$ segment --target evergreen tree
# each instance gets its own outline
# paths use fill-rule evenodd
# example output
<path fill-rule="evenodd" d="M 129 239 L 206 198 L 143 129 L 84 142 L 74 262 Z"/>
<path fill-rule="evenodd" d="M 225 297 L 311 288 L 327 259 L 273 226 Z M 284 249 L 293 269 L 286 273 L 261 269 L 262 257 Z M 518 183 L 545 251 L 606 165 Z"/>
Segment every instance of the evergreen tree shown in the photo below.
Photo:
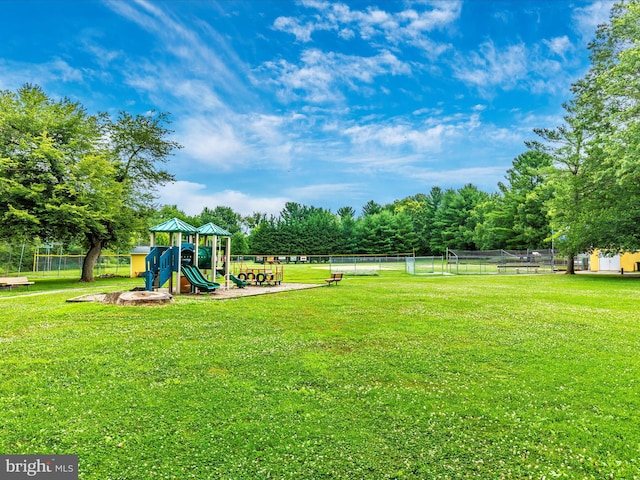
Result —
<path fill-rule="evenodd" d="M 443 254 L 447 248 L 457 250 L 472 250 L 477 249 L 474 240 L 475 229 L 478 219 L 474 215 L 474 208 L 488 199 L 488 194 L 479 190 L 473 184 L 468 184 L 457 190 L 449 189 L 444 192 L 441 205 L 436 212 L 434 219 L 434 227 L 441 234 L 439 238 L 435 237 L 431 246 L 432 251 Z"/>
<path fill-rule="evenodd" d="M 505 177 L 506 182 L 497 184 L 501 193 L 490 197 L 488 201 L 477 208 L 484 210 L 484 220 L 476 227 L 476 245 L 482 249 L 528 249 L 541 248 L 551 237 L 547 203 L 551 195 L 547 178 L 553 159 L 546 153 L 535 150 L 530 150 L 515 158 Z"/>

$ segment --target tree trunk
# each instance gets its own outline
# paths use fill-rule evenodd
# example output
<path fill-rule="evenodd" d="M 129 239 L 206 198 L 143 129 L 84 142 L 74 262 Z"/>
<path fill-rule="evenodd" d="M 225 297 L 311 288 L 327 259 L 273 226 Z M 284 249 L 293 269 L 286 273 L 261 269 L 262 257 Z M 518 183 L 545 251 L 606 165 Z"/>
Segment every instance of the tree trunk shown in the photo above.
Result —
<path fill-rule="evenodd" d="M 574 267 L 575 261 L 575 254 L 569 254 L 568 256 L 567 263 L 567 267 L 566 274 L 573 275 L 575 274 L 575 265 Z"/>
<path fill-rule="evenodd" d="M 100 256 L 102 248 L 102 240 L 92 237 L 90 240 L 90 246 L 89 250 L 86 255 L 84 261 L 82 268 L 82 275 L 80 281 L 83 282 L 94 282 L 94 268 L 97 261 Z"/>

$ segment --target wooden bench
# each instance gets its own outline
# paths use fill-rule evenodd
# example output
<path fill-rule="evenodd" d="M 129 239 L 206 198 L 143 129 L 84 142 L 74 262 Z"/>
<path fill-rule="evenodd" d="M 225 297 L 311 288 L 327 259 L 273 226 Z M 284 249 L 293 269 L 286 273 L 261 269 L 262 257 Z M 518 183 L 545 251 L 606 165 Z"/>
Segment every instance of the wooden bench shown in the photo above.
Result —
<path fill-rule="evenodd" d="M 341 282 L 343 275 L 343 273 L 332 273 L 331 276 L 331 278 L 324 280 L 327 282 L 328 286 L 331 286 L 332 283 L 335 283 L 337 285 L 340 280 Z"/>
<path fill-rule="evenodd" d="M 29 281 L 27 277 L 0 277 L 0 288 L 7 288 L 12 291 L 13 286 L 27 286 L 27 288 L 35 282 Z"/>

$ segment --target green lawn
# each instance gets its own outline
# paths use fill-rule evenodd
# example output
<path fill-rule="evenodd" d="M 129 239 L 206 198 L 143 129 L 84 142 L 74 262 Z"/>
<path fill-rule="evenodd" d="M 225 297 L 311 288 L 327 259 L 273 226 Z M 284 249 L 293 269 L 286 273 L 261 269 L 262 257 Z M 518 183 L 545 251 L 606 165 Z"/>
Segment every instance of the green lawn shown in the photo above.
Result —
<path fill-rule="evenodd" d="M 95 303 L 67 304 L 64 299 L 97 290 L 69 281 L 39 282 L 16 298 L 0 298 L 0 452 L 8 454 L 79 454 L 81 479 L 359 479 L 640 478 L 640 280 L 628 277 L 543 275 L 414 277 L 384 270 L 376 276 L 346 276 L 339 286 L 222 301 L 183 296 L 171 305 L 159 307 L 120 307 Z M 285 281 L 320 281 L 327 277 L 328 271 L 296 266 L 285 268 Z M 101 280 L 100 291 L 130 288 L 142 280 Z M 50 293 L 26 296 L 44 288 Z"/>

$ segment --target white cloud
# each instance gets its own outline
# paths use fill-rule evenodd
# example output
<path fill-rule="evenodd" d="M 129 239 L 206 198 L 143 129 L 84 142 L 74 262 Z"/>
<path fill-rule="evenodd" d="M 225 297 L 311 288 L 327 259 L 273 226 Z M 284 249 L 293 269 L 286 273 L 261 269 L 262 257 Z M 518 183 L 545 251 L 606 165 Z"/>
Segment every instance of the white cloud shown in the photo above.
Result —
<path fill-rule="evenodd" d="M 377 77 L 388 75 L 411 75 L 411 67 L 397 58 L 394 54 L 388 51 L 382 51 L 377 55 L 369 57 L 363 57 L 331 52 L 326 52 L 316 49 L 307 49 L 302 52 L 299 66 L 284 60 L 266 62 L 256 71 L 260 78 L 255 80 L 255 83 L 262 83 L 264 78 L 278 89 L 281 99 L 286 102 L 301 99 L 314 103 L 339 102 L 345 98 L 338 87 L 345 86 L 355 91 L 362 91 L 363 85 L 372 85 Z"/>
<path fill-rule="evenodd" d="M 246 217 L 255 212 L 277 215 L 290 199 L 285 197 L 257 197 L 234 190 L 226 190 L 215 192 L 208 192 L 206 185 L 198 183 L 185 181 L 178 181 L 163 187 L 158 191 L 160 204 L 175 205 L 189 215 L 199 215 L 204 207 L 226 206 Z"/>
<path fill-rule="evenodd" d="M 355 37 L 355 33 L 352 29 L 346 28 L 345 29 L 341 29 L 338 33 L 338 35 L 342 38 L 346 40 L 349 40 Z"/>
<path fill-rule="evenodd" d="M 319 1 L 303 1 L 302 6 L 318 11 L 308 19 L 289 17 L 278 17 L 273 24 L 274 29 L 293 34 L 300 42 L 310 42 L 315 31 L 336 31 L 341 38 L 348 39 L 353 38 L 357 35 L 362 39 L 374 42 L 380 37 L 396 45 L 413 45 L 424 49 L 425 53 L 436 56 L 448 48 L 435 43 L 427 36 L 431 31 L 449 29 L 461 14 L 462 2 L 457 0 L 427 2 L 416 8 L 409 8 L 395 12 L 387 11 L 377 7 L 369 7 L 363 10 L 351 9 L 352 5 Z"/>
<path fill-rule="evenodd" d="M 47 65 L 46 68 L 55 78 L 60 80 L 64 82 L 80 82 L 83 80 L 83 76 L 82 71 L 78 69 L 71 66 L 65 61 L 60 59 L 55 59 Z"/>
<path fill-rule="evenodd" d="M 137 24 L 147 30 L 159 30 L 159 22 L 155 20 L 153 14 L 150 15 L 147 11 L 151 6 L 147 3 L 143 1 L 136 1 L 130 2 L 119 0 L 106 0 L 106 4 L 113 10 L 120 15 Z M 135 8 L 136 3 L 139 6 L 144 7 L 141 9 Z"/>
<path fill-rule="evenodd" d="M 133 3 L 110 2 L 115 11 L 152 33 L 165 48 L 166 60 L 155 62 L 133 57 L 123 60 L 124 82 L 142 93 L 161 109 L 172 112 L 177 139 L 184 147 L 180 154 L 186 161 L 227 171 L 243 170 L 251 167 L 275 169 L 288 166 L 293 148 L 287 129 L 287 123 L 300 120 L 258 113 L 263 107 L 256 93 L 246 88 L 246 77 L 245 66 L 228 44 L 229 40 L 204 23 L 198 23 L 197 27 L 187 28 L 177 16 L 149 2 L 139 0 Z M 302 85 L 318 72 L 314 72 L 300 79 Z"/>
<path fill-rule="evenodd" d="M 522 79 L 526 78 L 530 68 L 527 63 L 528 52 L 524 44 L 511 45 L 501 49 L 496 47 L 492 40 L 480 44 L 478 52 L 472 52 L 467 59 L 460 59 L 459 65 L 454 65 L 454 76 L 466 83 L 475 86 L 482 91 L 495 86 L 508 90 L 514 88 Z"/>
<path fill-rule="evenodd" d="M 523 43 L 499 47 L 491 40 L 482 43 L 475 52 L 468 54 L 466 58 L 458 54 L 452 66 L 454 76 L 469 86 L 475 87 L 482 96 L 489 98 L 494 97 L 499 90 L 507 91 L 522 90 L 536 94 L 555 93 L 566 91 L 575 78 L 570 77 L 577 60 L 574 56 L 576 49 L 567 36 L 561 36 L 543 40 L 538 44 L 527 46 Z"/>
<path fill-rule="evenodd" d="M 433 9 L 419 12 L 411 9 L 399 13 L 398 17 L 404 20 L 407 20 L 406 33 L 410 38 L 415 38 L 424 32 L 440 29 L 447 28 L 457 20 L 461 14 L 462 2 L 458 1 L 447 1 L 432 2 Z"/>
<path fill-rule="evenodd" d="M 486 131 L 487 136 L 486 138 L 497 144 L 507 144 L 514 145 L 523 143 L 523 134 L 528 134 L 532 136 L 531 129 L 525 129 L 524 131 L 520 128 L 516 127 L 508 128 L 501 128 L 494 126 Z"/>
<path fill-rule="evenodd" d="M 555 114 L 541 114 L 535 111 L 529 112 L 525 112 L 522 114 L 518 112 L 514 114 L 514 118 L 521 130 L 529 133 L 529 139 L 535 138 L 535 134 L 532 133 L 534 128 L 548 127 L 552 128 L 561 125 L 565 123 L 563 116 L 566 112 L 559 107 Z"/>
<path fill-rule="evenodd" d="M 5 60 L 0 58 L 0 88 L 15 90 L 27 83 L 36 84 L 46 88 L 49 94 L 54 96 L 59 83 L 69 83 L 76 84 L 84 82 L 84 75 L 82 70 L 72 66 L 64 60 L 59 58 L 55 58 L 47 62 L 39 64 L 32 64 Z"/>
<path fill-rule="evenodd" d="M 420 152 L 437 152 L 441 151 L 444 138 L 451 134 L 451 127 L 442 124 L 427 128 L 421 129 L 408 125 L 397 124 L 393 125 L 370 124 L 362 126 L 354 126 L 347 129 L 342 133 L 351 139 L 352 144 L 371 148 L 384 147 L 400 148 L 407 147 Z"/>
<path fill-rule="evenodd" d="M 297 19 L 290 17 L 278 17 L 274 22 L 274 29 L 290 33 L 294 35 L 299 42 L 307 42 L 311 41 L 311 34 L 315 29 L 314 25 L 309 23 L 302 25 L 300 23 Z"/>
<path fill-rule="evenodd" d="M 167 52 L 182 62 L 177 68 L 174 64 L 175 73 L 187 77 L 190 72 L 201 78 L 207 78 L 210 83 L 220 90 L 236 95 L 247 94 L 243 80 L 244 74 L 238 75 L 238 71 L 244 73 L 247 68 L 238 58 L 228 45 L 226 39 L 211 28 L 202 28 L 205 37 L 194 28 L 190 28 L 178 20 L 178 17 L 160 8 L 154 3 L 143 0 L 137 0 L 133 2 L 111 1 L 106 3 L 117 13 L 140 26 L 157 37 Z M 128 66 L 135 71 L 137 66 L 137 59 L 132 59 Z"/>
<path fill-rule="evenodd" d="M 117 50 L 106 48 L 98 43 L 103 37 L 103 34 L 94 28 L 89 28 L 82 30 L 81 35 L 80 44 L 84 50 L 92 55 L 102 70 L 108 70 L 112 63 L 124 57 L 125 55 L 125 51 L 119 49 Z"/>
<path fill-rule="evenodd" d="M 262 65 L 260 71 L 265 73 L 264 77 L 271 77 L 265 81 L 275 85 L 278 90 L 279 97 L 285 102 L 301 99 L 314 103 L 337 102 L 343 98 L 342 94 L 332 88 L 334 81 L 333 71 L 325 65 L 313 62 L 312 55 L 307 54 L 303 60 L 303 64 L 299 66 L 284 60 L 276 62 L 267 62 Z M 262 78 L 255 83 L 262 83 Z"/>
<path fill-rule="evenodd" d="M 455 144 L 475 135 L 482 137 L 486 136 L 485 130 L 487 127 L 482 124 L 480 114 L 481 108 L 473 107 L 471 113 L 444 116 L 440 110 L 428 110 L 415 112 L 410 116 L 393 118 L 383 122 L 375 122 L 353 125 L 344 128 L 341 133 L 347 137 L 357 152 L 368 151 L 372 157 L 388 155 L 390 157 L 414 161 L 420 159 L 430 158 L 448 148 L 456 148 Z M 413 117 L 418 114 L 430 114 L 418 123 Z"/>
<path fill-rule="evenodd" d="M 181 122 L 177 141 L 183 145 L 186 155 L 199 162 L 226 171 L 240 166 L 247 155 L 247 149 L 242 141 L 236 135 L 234 126 L 227 123 L 222 119 L 199 117 L 191 117 Z"/>
<path fill-rule="evenodd" d="M 580 7 L 575 9 L 573 15 L 573 20 L 576 30 L 581 36 L 584 43 L 590 42 L 594 37 L 597 26 L 608 22 L 610 12 L 615 0 L 597 0 L 585 7 Z"/>
<path fill-rule="evenodd" d="M 563 59 L 567 59 L 567 54 L 572 52 L 576 49 L 574 46 L 566 35 L 559 37 L 555 37 L 550 40 L 543 40 L 543 42 L 549 49 L 549 50 Z"/>
<path fill-rule="evenodd" d="M 184 146 L 183 152 L 191 159 L 206 166 L 211 166 L 224 171 L 241 171 L 250 168 L 273 169 L 286 169 L 290 167 L 294 146 L 289 132 L 290 124 L 304 120 L 304 116 L 297 115 L 282 117 L 274 115 L 254 114 L 241 115 L 228 112 L 218 112 L 213 114 L 202 113 L 181 118 L 178 124 L 178 142 Z"/>
<path fill-rule="evenodd" d="M 368 181 L 375 182 L 381 178 L 388 178 L 391 186 L 397 187 L 396 182 L 404 184 L 412 177 L 406 173 L 414 170 L 415 165 L 425 160 L 424 156 L 418 155 L 412 152 L 409 153 L 397 152 L 381 149 L 376 150 L 370 149 L 359 152 L 351 152 L 347 154 L 343 158 L 336 160 L 340 167 L 342 175 L 355 178 L 359 180 L 365 179 Z M 365 192 L 360 197 L 372 194 L 371 189 L 363 185 Z"/>
<path fill-rule="evenodd" d="M 165 78 L 171 81 L 171 85 L 164 85 L 164 89 L 172 88 L 174 94 L 177 98 L 186 103 L 184 106 L 193 111 L 218 111 L 225 108 L 224 102 L 220 98 L 214 91 L 209 83 L 203 80 L 197 79 L 182 78 L 178 77 L 172 82 L 170 76 L 165 76 Z"/>

